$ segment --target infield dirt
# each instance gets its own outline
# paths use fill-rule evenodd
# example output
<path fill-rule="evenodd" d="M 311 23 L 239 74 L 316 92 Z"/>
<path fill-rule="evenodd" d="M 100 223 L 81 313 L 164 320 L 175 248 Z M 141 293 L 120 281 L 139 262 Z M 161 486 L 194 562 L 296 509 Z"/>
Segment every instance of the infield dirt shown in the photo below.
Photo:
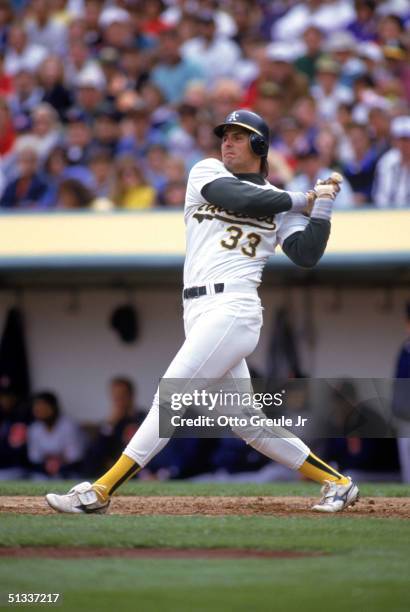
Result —
<path fill-rule="evenodd" d="M 194 515 L 213 516 L 233 515 L 242 516 L 261 515 L 284 516 L 302 516 L 321 517 L 320 513 L 312 512 L 310 508 L 319 498 L 307 497 L 280 497 L 258 496 L 251 497 L 229 496 L 118 496 L 113 499 L 110 508 L 110 514 L 119 515 L 169 515 L 190 516 Z M 367 497 L 360 500 L 355 506 L 348 509 L 344 512 L 335 514 L 335 518 L 341 516 L 386 518 L 391 517 L 405 519 L 410 519 L 410 498 L 400 497 Z M 8 513 L 38 515 L 54 514 L 53 510 L 49 507 L 43 497 L 33 496 L 7 496 L 0 498 L 0 513 Z"/>

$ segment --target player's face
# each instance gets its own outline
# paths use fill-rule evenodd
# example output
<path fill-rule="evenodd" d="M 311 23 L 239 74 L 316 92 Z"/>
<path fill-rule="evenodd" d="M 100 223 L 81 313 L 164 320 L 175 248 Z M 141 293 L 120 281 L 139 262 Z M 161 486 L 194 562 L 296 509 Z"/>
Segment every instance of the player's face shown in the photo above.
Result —
<path fill-rule="evenodd" d="M 260 168 L 260 159 L 252 151 L 249 144 L 249 131 L 233 126 L 225 129 L 222 139 L 221 151 L 222 155 L 222 160 L 227 169 L 233 173 L 246 173 L 259 172 Z"/>

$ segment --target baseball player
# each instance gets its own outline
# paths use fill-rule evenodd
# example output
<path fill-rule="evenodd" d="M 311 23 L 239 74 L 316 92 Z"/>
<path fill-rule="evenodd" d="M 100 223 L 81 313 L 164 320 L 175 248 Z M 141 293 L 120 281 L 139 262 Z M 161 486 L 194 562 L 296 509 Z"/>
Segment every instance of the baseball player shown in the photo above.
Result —
<path fill-rule="evenodd" d="M 257 291 L 265 263 L 278 244 L 289 258 L 298 266 L 313 267 L 323 255 L 330 232 L 330 222 L 333 202 L 339 189 L 338 183 L 332 180 L 318 182 L 311 193 L 288 192 L 277 189 L 267 181 L 268 168 L 269 128 L 260 116 L 248 110 L 235 110 L 214 131 L 221 140 L 222 161 L 212 158 L 202 160 L 192 168 L 188 180 L 185 205 L 186 245 L 183 298 L 186 339 L 165 373 L 163 378 L 192 380 L 197 379 L 250 379 L 245 357 L 253 352 L 258 342 L 262 323 L 262 306 Z M 93 484 L 86 482 L 78 484 L 65 495 L 48 494 L 45 499 L 54 510 L 70 513 L 105 513 L 115 490 L 142 469 L 169 441 L 159 437 L 159 394 L 157 390 L 150 412 L 114 466 Z M 312 510 L 324 512 L 338 512 L 355 503 L 359 496 L 358 487 L 347 477 L 339 473 L 320 459 L 296 436 L 283 436 L 283 430 L 272 429 L 267 438 L 265 430 L 243 428 L 238 433 L 246 442 L 268 457 L 323 485 L 321 498 Z"/>

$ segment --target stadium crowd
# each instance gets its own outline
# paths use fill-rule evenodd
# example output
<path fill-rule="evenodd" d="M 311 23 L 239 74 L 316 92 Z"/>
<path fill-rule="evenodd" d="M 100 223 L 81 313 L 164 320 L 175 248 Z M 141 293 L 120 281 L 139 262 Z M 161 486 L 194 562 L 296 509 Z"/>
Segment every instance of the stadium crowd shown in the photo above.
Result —
<path fill-rule="evenodd" d="M 409 0 L 277 0 L 35 0 L 0 0 L 0 208 L 43 210 L 66 209 L 144 209 L 156 206 L 179 208 L 183 203 L 187 174 L 194 163 L 203 157 L 220 155 L 212 129 L 232 108 L 250 108 L 266 117 L 272 132 L 269 180 L 279 187 L 304 191 L 331 169 L 341 171 L 347 179 L 337 202 L 338 208 L 369 206 L 384 208 L 410 206 L 410 12 Z"/>

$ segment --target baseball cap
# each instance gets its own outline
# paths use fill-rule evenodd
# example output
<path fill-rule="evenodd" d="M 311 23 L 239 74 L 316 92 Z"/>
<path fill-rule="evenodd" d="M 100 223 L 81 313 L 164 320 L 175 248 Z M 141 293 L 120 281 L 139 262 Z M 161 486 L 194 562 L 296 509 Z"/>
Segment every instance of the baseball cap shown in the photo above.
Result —
<path fill-rule="evenodd" d="M 270 43 L 266 49 L 266 54 L 267 58 L 273 61 L 288 63 L 293 63 L 296 57 L 295 51 L 294 47 L 289 44 L 285 43 Z"/>
<path fill-rule="evenodd" d="M 391 133 L 393 137 L 398 138 L 410 138 L 410 116 L 398 116 L 393 119 L 391 123 Z"/>
<path fill-rule="evenodd" d="M 76 81 L 76 87 L 81 88 L 90 87 L 101 91 L 105 89 L 106 84 L 104 75 L 101 70 L 101 69 L 96 66 L 88 66 L 83 69 L 79 74 Z"/>
<path fill-rule="evenodd" d="M 326 45 L 326 51 L 331 53 L 335 52 L 350 51 L 355 51 L 356 47 L 356 39 L 350 32 L 344 31 L 340 31 L 338 32 L 332 33 L 329 40 Z"/>
<path fill-rule="evenodd" d="M 377 43 L 370 41 L 366 41 L 357 45 L 356 49 L 358 56 L 367 59 L 374 61 L 372 62 L 378 62 L 383 60 L 383 54 L 380 47 Z"/>
<path fill-rule="evenodd" d="M 317 72 L 327 73 L 331 73 L 337 75 L 340 73 L 340 65 L 336 62 L 330 57 L 324 56 L 317 61 L 316 68 Z"/>
<path fill-rule="evenodd" d="M 115 6 L 111 6 L 103 10 L 101 14 L 99 19 L 99 23 L 100 27 L 104 28 L 108 27 L 114 23 L 128 23 L 130 19 L 130 15 L 125 9 Z"/>

